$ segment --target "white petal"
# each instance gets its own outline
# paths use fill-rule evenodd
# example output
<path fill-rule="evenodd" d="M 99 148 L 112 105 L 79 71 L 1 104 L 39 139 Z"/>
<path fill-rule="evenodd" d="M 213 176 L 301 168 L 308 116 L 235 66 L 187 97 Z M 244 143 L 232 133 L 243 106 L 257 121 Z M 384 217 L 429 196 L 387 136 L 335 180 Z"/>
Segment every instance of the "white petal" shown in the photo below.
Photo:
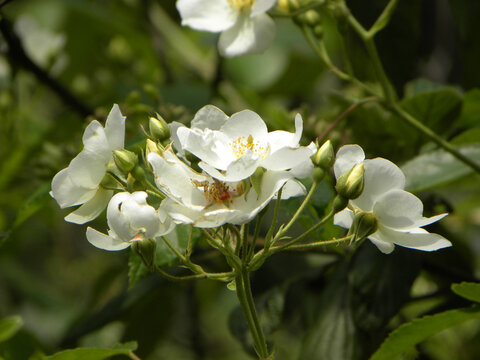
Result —
<path fill-rule="evenodd" d="M 68 168 L 65 168 L 55 175 L 52 181 L 52 195 L 62 209 L 63 208 L 78 205 L 84 203 L 92 198 L 95 194 L 97 190 L 96 188 L 88 188 L 80 187 L 76 185 L 71 181 Z"/>
<path fill-rule="evenodd" d="M 363 149 L 358 145 L 344 145 L 337 151 L 336 158 L 334 166 L 334 172 L 337 179 L 346 172 L 351 170 L 355 165 L 361 163 L 365 159 L 365 155 Z"/>
<path fill-rule="evenodd" d="M 113 194 L 113 191 L 100 188 L 96 192 L 95 196 L 81 206 L 76 210 L 71 213 L 65 217 L 65 221 L 77 224 L 84 224 L 98 217 L 103 211 L 106 208 L 109 201 Z"/>
<path fill-rule="evenodd" d="M 252 18 L 251 18 L 244 14 L 239 16 L 237 21 L 233 27 L 221 33 L 218 44 L 220 54 L 225 57 L 232 57 L 242 55 L 249 53 L 262 53 L 270 46 L 273 41 L 275 34 L 275 23 L 267 14 L 260 14 Z"/>
<path fill-rule="evenodd" d="M 173 144 L 173 146 L 179 155 L 183 157 L 185 154 L 185 152 L 179 139 L 177 133 L 178 129 L 186 126 L 181 123 L 175 121 L 169 124 L 168 125 L 170 129 L 171 133 L 170 141 L 171 140 Z"/>
<path fill-rule="evenodd" d="M 401 232 L 385 228 L 386 227 L 380 227 L 378 231 L 374 235 L 376 239 L 387 242 L 396 244 L 405 247 L 425 251 L 432 251 L 451 246 L 451 242 L 438 234 L 429 233 L 423 229 L 418 228 L 411 232 Z"/>
<path fill-rule="evenodd" d="M 98 156 L 97 154 L 84 149 L 70 162 L 68 169 L 70 178 L 73 183 L 78 186 L 88 188 L 97 188 L 105 175 L 108 162 L 102 156 Z"/>
<path fill-rule="evenodd" d="M 275 152 L 280 149 L 285 147 L 289 147 L 294 148 L 298 147 L 302 135 L 303 129 L 303 121 L 300 114 L 297 114 L 295 118 L 295 133 L 291 133 L 286 131 L 275 131 L 268 133 L 267 137 L 271 152 Z"/>
<path fill-rule="evenodd" d="M 128 220 L 131 231 L 135 233 L 144 232 L 146 238 L 153 238 L 158 233 L 160 226 L 160 219 L 155 209 L 146 203 L 147 194 L 144 191 L 131 193 L 131 196 L 123 201 L 121 207 L 122 212 Z"/>
<path fill-rule="evenodd" d="M 277 0 L 256 0 L 252 9 L 251 14 L 250 16 L 253 17 L 266 12 L 272 8 L 275 4 Z"/>
<path fill-rule="evenodd" d="M 313 155 L 311 151 L 308 147 L 301 147 L 296 149 L 292 148 L 283 148 L 271 154 L 261 162 L 262 166 L 270 170 L 288 170 L 299 166 L 309 161 L 311 156 Z"/>
<path fill-rule="evenodd" d="M 244 156 L 237 159 L 230 164 L 224 174 L 221 173 L 213 167 L 208 164 L 209 163 L 201 162 L 199 163 L 199 167 L 211 176 L 219 180 L 227 182 L 233 182 L 240 181 L 247 178 L 253 174 L 257 168 L 261 161 L 260 156 L 248 150 L 247 150 Z"/>
<path fill-rule="evenodd" d="M 177 131 L 177 135 L 183 149 L 187 150 L 200 159 L 221 170 L 225 170 L 233 159 L 233 155 L 228 145 L 230 140 L 225 134 L 219 131 L 213 131 L 209 129 L 205 129 L 204 131 L 197 129 L 190 129 L 186 127 L 180 127 Z"/>
<path fill-rule="evenodd" d="M 252 136 L 254 142 L 260 141 L 266 137 L 268 133 L 267 127 L 265 123 L 259 115 L 254 112 L 250 110 L 243 110 L 232 115 L 225 123 L 220 130 L 227 135 L 227 137 L 233 140 L 243 136 L 247 137 Z"/>
<path fill-rule="evenodd" d="M 84 132 L 82 140 L 84 145 L 85 150 L 95 154 L 100 158 L 104 158 L 106 162 L 109 160 L 111 151 L 105 131 L 102 125 L 98 121 L 94 120 L 87 127 Z"/>
<path fill-rule="evenodd" d="M 121 114 L 119 106 L 116 104 L 114 104 L 107 118 L 105 126 L 105 133 L 108 140 L 110 150 L 112 151 L 124 148 L 125 130 L 125 121 L 126 117 Z"/>
<path fill-rule="evenodd" d="M 194 118 L 191 123 L 191 128 L 197 128 L 201 130 L 207 129 L 215 130 L 219 130 L 225 123 L 228 120 L 228 116 L 221 110 L 217 107 L 212 105 L 207 105 L 203 107 L 196 113 Z"/>
<path fill-rule="evenodd" d="M 372 211 L 374 203 L 376 202 L 379 197 L 394 189 L 403 189 L 405 185 L 405 176 L 398 166 L 388 160 L 381 158 L 377 158 L 364 161 L 365 169 L 365 175 L 364 189 L 359 198 L 351 201 L 354 206 L 367 212 Z"/>
<path fill-rule="evenodd" d="M 423 218 L 423 204 L 419 198 L 412 194 L 403 190 L 398 189 L 394 189 L 379 197 L 373 207 L 373 212 L 380 223 L 393 229 L 402 230 L 407 230 L 413 228 L 421 227 L 439 220 L 447 215 L 447 213 L 430 218 Z"/>
<path fill-rule="evenodd" d="M 354 217 L 354 213 L 349 209 L 344 209 L 334 215 L 334 224 L 342 227 L 345 228 L 349 229 L 352 225 Z"/>
<path fill-rule="evenodd" d="M 126 213 L 122 209 L 123 202 L 127 201 L 130 198 L 131 194 L 127 192 L 121 192 L 113 196 L 108 205 L 107 210 L 107 222 L 110 229 L 117 235 L 119 240 L 126 242 L 128 242 L 138 233 L 130 227 L 129 220 Z"/>
<path fill-rule="evenodd" d="M 282 189 L 282 194 L 281 198 L 282 200 L 292 198 L 290 197 L 295 197 L 302 196 L 306 194 L 306 190 L 304 185 L 300 182 L 292 179 L 293 180 L 288 180 L 284 185 Z M 274 195 L 274 199 L 278 198 Z"/>
<path fill-rule="evenodd" d="M 302 179 L 306 178 L 311 176 L 312 172 L 313 172 L 314 166 L 310 158 L 309 159 L 293 167 L 290 171 L 295 178 Z"/>
<path fill-rule="evenodd" d="M 237 12 L 234 8 L 230 6 L 229 2 L 225 0 L 178 0 L 176 6 L 182 19 L 182 25 L 185 25 L 197 30 L 213 32 L 219 32 L 227 29 L 233 26 L 238 16 Z"/>
<path fill-rule="evenodd" d="M 201 182 L 208 181 L 207 177 L 197 173 L 178 159 L 171 149 L 167 148 L 161 156 L 154 153 L 148 154 L 148 160 L 152 167 L 155 176 L 155 180 L 157 187 L 176 201 L 189 207 L 202 209 L 208 204 L 205 198 L 203 191 L 194 185 L 193 181 Z"/>
<path fill-rule="evenodd" d="M 386 254 L 390 254 L 394 250 L 395 246 L 393 243 L 387 242 L 375 237 L 377 235 L 373 234 L 375 235 L 369 237 L 369 239 L 382 253 Z"/>
<path fill-rule="evenodd" d="M 122 250 L 131 245 L 127 242 L 124 242 L 115 238 L 106 235 L 90 227 L 88 227 L 86 232 L 87 240 L 93 245 L 98 248 L 111 251 L 115 251 Z"/>

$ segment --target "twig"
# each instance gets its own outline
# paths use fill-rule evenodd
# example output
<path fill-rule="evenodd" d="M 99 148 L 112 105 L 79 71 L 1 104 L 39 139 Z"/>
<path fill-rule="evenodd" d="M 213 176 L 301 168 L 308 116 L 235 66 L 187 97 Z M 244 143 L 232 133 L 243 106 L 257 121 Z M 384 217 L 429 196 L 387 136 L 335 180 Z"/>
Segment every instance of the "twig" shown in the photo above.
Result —
<path fill-rule="evenodd" d="M 368 102 L 374 101 L 378 101 L 378 97 L 368 97 L 352 104 L 331 123 L 322 133 L 322 134 L 317 137 L 317 141 L 319 142 L 335 127 L 348 115 L 357 108 L 362 105 Z"/>
<path fill-rule="evenodd" d="M 8 46 L 7 54 L 14 65 L 20 66 L 34 74 L 40 82 L 45 84 L 47 86 L 61 98 L 63 102 L 69 106 L 84 118 L 93 114 L 93 110 L 84 104 L 66 88 L 49 75 L 48 73 L 32 61 L 25 51 L 20 40 L 13 30 L 13 27 L 10 21 L 0 12 L 0 31 Z M 1 7 L 11 0 L 5 0 L 0 6 Z"/>

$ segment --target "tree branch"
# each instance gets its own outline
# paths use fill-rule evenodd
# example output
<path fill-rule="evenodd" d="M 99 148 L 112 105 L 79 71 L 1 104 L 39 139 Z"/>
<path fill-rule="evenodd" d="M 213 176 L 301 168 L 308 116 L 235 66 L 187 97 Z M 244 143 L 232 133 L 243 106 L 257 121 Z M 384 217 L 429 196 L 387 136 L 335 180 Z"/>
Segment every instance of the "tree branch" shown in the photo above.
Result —
<path fill-rule="evenodd" d="M 34 74 L 38 81 L 44 84 L 60 97 L 63 102 L 84 118 L 93 114 L 93 110 L 88 107 L 74 95 L 65 87 L 49 75 L 47 72 L 32 61 L 25 51 L 20 40 L 13 30 L 12 24 L 0 11 L 0 32 L 8 45 L 7 55 L 12 63 Z M 5 0 L 0 6 L 5 5 L 9 0 Z"/>

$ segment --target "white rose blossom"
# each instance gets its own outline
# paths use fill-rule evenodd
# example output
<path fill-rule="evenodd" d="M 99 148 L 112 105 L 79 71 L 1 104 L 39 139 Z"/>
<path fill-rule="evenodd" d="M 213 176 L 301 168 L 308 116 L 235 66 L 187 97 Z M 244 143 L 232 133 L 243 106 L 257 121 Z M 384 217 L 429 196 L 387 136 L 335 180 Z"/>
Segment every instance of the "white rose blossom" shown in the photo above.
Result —
<path fill-rule="evenodd" d="M 265 13 L 275 4 L 276 0 L 178 0 L 176 5 L 182 19 L 182 24 L 197 30 L 206 31 L 216 33 L 221 33 L 218 44 L 219 51 L 222 56 L 228 57 L 232 57 L 250 53 L 262 53 L 269 47 L 273 40 L 275 35 L 275 22 Z"/>
<path fill-rule="evenodd" d="M 247 110 L 236 113 L 229 117 L 216 107 L 211 105 L 207 105 L 198 111 L 191 123 L 191 129 L 177 123 L 172 124 L 172 139 L 180 154 L 187 150 L 201 160 L 199 164 L 200 168 L 212 177 L 225 182 L 231 182 L 240 181 L 249 177 L 255 172 L 258 167 L 275 171 L 291 170 L 296 176 L 300 178 L 309 176 L 313 168 L 310 158 L 317 151 L 314 142 L 305 147 L 299 145 L 303 129 L 303 121 L 298 113 L 295 119 L 295 133 L 280 131 L 269 132 L 265 123 L 257 113 Z"/>
<path fill-rule="evenodd" d="M 90 227 L 87 228 L 87 240 L 93 245 L 98 248 L 111 251 L 123 250 L 131 245 L 135 242 L 145 239 L 153 239 L 159 236 L 165 235 L 174 229 L 174 224 L 164 211 L 162 205 L 157 211 L 146 202 L 147 197 L 147 193 L 141 191 L 132 193 L 125 192 L 117 193 L 110 201 L 107 208 L 107 221 L 109 228 L 108 235 L 102 233 Z"/>
<path fill-rule="evenodd" d="M 64 218 L 66 221 L 78 224 L 83 224 L 94 219 L 104 210 L 113 194 L 112 190 L 107 190 L 99 186 L 106 173 L 107 167 L 112 158 L 112 151 L 124 148 L 125 124 L 125 118 L 121 113 L 119 107 L 115 104 L 112 108 L 106 120 L 105 128 L 96 120 L 92 121 L 86 128 L 82 139 L 85 148 L 70 162 L 69 166 L 56 174 L 52 181 L 51 195 L 62 208 L 82 205 Z"/>
<path fill-rule="evenodd" d="M 423 204 L 419 198 L 404 190 L 405 184 L 405 177 L 401 169 L 387 159 L 379 158 L 365 160 L 365 155 L 361 147 L 357 145 L 346 145 L 339 149 L 334 167 L 335 175 L 337 179 L 355 165 L 364 162 L 364 189 L 359 198 L 349 201 L 348 207 L 334 216 L 334 224 L 347 228 L 351 227 L 355 214 L 365 212 L 373 214 L 377 221 L 378 226 L 377 231 L 368 237 L 371 242 L 377 246 L 380 251 L 387 254 L 393 252 L 395 244 L 404 247 L 426 251 L 432 251 L 451 246 L 451 242 L 440 235 L 427 232 L 422 227 L 442 219 L 448 214 L 442 214 L 428 218 L 423 217 Z"/>
<path fill-rule="evenodd" d="M 167 147 L 162 154 L 150 153 L 147 158 L 154 171 L 156 186 L 168 196 L 164 208 L 176 223 L 184 223 L 206 228 L 221 226 L 226 223 L 239 224 L 250 222 L 274 197 L 283 185 L 282 199 L 294 196 L 304 195 L 305 190 L 302 184 L 293 179 L 293 174 L 288 171 L 267 171 L 263 174 L 259 194 L 252 188 L 244 190 L 242 182 L 225 182 L 215 179 L 205 174 L 201 174 L 195 171 L 177 157 L 171 147 Z"/>

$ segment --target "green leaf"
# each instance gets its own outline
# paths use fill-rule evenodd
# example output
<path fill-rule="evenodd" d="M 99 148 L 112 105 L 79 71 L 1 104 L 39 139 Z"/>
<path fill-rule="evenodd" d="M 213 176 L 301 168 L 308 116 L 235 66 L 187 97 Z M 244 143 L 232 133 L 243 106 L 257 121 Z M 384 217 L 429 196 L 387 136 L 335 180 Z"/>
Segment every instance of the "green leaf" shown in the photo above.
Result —
<path fill-rule="evenodd" d="M 129 356 L 129 353 L 137 349 L 137 342 L 127 342 L 129 343 L 119 344 L 116 345 L 112 348 L 80 348 L 69 350 L 62 351 L 57 353 L 53 355 L 44 357 L 45 360 L 82 360 L 86 359 L 91 360 L 99 360 L 106 359 L 112 356 L 119 355 L 124 355 Z"/>
<path fill-rule="evenodd" d="M 462 297 L 472 301 L 479 302 L 480 304 L 480 284 L 478 283 L 464 282 L 457 284 L 452 284 L 451 288 L 453 292 Z"/>
<path fill-rule="evenodd" d="M 139 256 L 135 252 L 130 249 L 129 259 L 128 263 L 129 269 L 128 273 L 129 283 L 129 288 L 131 288 L 136 284 L 148 273 L 148 269 L 144 264 Z"/>
<path fill-rule="evenodd" d="M 0 322 L 0 342 L 3 342 L 13 337 L 22 326 L 23 322 L 20 316 L 11 316 L 3 318 Z"/>
<path fill-rule="evenodd" d="M 175 230 L 169 234 L 165 236 L 173 246 L 176 249 L 181 253 L 185 254 L 186 249 L 188 241 L 189 225 L 179 225 L 181 226 L 176 226 Z M 161 266 L 159 267 L 172 265 L 177 259 L 176 255 L 161 239 L 157 240 L 156 261 L 156 265 Z"/>
<path fill-rule="evenodd" d="M 406 176 L 407 181 L 406 188 L 410 191 L 417 191 L 429 189 L 442 184 L 455 180 L 472 173 L 472 169 L 461 162 L 448 153 L 443 150 L 436 150 L 421 155 L 407 162 L 401 167 Z M 480 162 L 480 143 L 456 147 L 457 150 L 474 161 Z"/>
<path fill-rule="evenodd" d="M 404 324 L 392 332 L 370 359 L 371 360 L 393 360 L 397 356 L 410 349 L 417 344 L 425 340 L 429 337 L 441 331 L 475 318 L 480 318 L 480 306 L 446 311 L 441 313 L 416 319 L 409 323 Z"/>
<path fill-rule="evenodd" d="M 459 117 L 456 121 L 457 126 L 479 127 L 480 123 L 480 89 L 474 89 L 467 92 L 464 96 L 462 110 Z"/>

